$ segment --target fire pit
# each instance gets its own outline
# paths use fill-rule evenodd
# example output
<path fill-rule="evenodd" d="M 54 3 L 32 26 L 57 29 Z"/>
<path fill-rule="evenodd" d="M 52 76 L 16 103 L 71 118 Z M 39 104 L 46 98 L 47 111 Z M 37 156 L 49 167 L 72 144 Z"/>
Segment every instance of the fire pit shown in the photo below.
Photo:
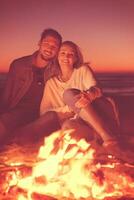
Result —
<path fill-rule="evenodd" d="M 44 144 L 39 149 L 38 153 L 30 155 L 30 151 L 28 148 L 29 155 L 34 158 L 33 160 L 17 163 L 13 162 L 9 163 L 3 161 L 0 171 L 1 175 L 1 183 L 0 181 L 1 194 L 0 199 L 17 200 L 80 200 L 127 200 L 134 199 L 134 166 L 130 165 L 126 163 L 122 163 L 109 155 L 103 155 L 100 159 L 96 158 L 97 147 L 88 143 L 83 139 L 76 140 L 71 136 L 72 130 L 68 131 L 58 131 L 52 134 L 48 137 L 44 139 Z M 23 157 L 29 157 L 23 147 Z"/>

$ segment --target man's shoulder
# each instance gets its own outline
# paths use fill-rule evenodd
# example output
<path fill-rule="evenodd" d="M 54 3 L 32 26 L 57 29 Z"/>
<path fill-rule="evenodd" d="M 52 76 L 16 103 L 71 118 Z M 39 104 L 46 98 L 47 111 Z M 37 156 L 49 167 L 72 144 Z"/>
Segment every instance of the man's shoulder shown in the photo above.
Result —
<path fill-rule="evenodd" d="M 17 65 L 26 64 L 27 63 L 31 63 L 32 61 L 32 59 L 33 55 L 26 55 L 28 56 L 24 56 L 13 60 L 12 64 Z"/>
<path fill-rule="evenodd" d="M 22 72 L 22 71 L 24 72 L 28 70 L 31 70 L 33 61 L 34 54 L 30 55 L 29 55 L 18 58 L 12 61 L 11 65 L 10 63 L 9 73 L 13 73 L 13 72 L 17 73 L 18 72 Z"/>

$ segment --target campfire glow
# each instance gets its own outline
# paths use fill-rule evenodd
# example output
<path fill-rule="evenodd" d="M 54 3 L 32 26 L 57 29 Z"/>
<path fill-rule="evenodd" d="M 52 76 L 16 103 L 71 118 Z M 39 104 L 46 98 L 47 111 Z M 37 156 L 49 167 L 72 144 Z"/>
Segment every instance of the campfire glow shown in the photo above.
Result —
<path fill-rule="evenodd" d="M 106 197 L 112 197 L 114 196 L 119 197 L 127 195 L 134 195 L 134 183 L 132 177 L 127 174 L 123 171 L 118 170 L 120 163 L 118 162 L 108 163 L 102 164 L 98 162 L 95 162 L 95 157 L 96 149 L 93 148 L 92 145 L 86 142 L 85 139 L 81 139 L 78 141 L 71 136 L 72 130 L 68 131 L 59 131 L 52 134 L 44 140 L 44 145 L 40 147 L 37 161 L 35 165 L 32 169 L 32 174 L 25 178 L 18 178 L 17 180 L 17 175 L 12 176 L 12 180 L 10 181 L 9 186 L 14 185 L 21 190 L 17 190 L 16 200 L 29 200 L 42 199 L 44 198 L 35 198 L 36 194 L 37 195 L 47 196 L 52 198 L 61 200 L 65 199 L 76 200 L 84 199 L 88 200 L 94 199 L 96 200 L 103 199 Z"/>

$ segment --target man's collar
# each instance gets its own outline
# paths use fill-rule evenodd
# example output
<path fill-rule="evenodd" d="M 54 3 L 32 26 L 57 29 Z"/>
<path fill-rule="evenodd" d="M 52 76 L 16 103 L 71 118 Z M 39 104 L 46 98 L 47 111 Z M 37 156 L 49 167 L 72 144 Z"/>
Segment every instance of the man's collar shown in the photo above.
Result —
<path fill-rule="evenodd" d="M 58 62 L 57 62 L 55 58 L 53 60 L 49 61 L 47 65 L 41 68 L 47 68 L 45 67 L 50 68 L 52 66 L 57 65 Z M 33 53 L 32 56 L 32 62 L 33 66 L 39 67 L 36 65 L 36 60 L 38 53 L 38 51 L 37 51 Z"/>
<path fill-rule="evenodd" d="M 59 67 L 58 60 L 55 58 L 49 62 L 47 66 L 43 67 L 43 68 L 52 70 L 54 74 L 58 74 L 59 72 Z M 35 61 L 38 54 L 38 51 L 37 51 L 33 53 L 32 56 L 32 65 L 36 67 L 39 67 L 35 65 Z"/>

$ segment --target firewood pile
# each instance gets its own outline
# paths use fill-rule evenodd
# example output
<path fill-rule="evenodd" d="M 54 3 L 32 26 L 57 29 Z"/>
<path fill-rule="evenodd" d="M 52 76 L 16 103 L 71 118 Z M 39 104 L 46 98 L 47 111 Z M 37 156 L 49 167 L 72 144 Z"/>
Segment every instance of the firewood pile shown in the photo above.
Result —
<path fill-rule="evenodd" d="M 15 200 L 14 194 L 12 194 L 15 187 L 17 183 L 18 179 L 22 178 L 31 174 L 32 168 L 33 167 L 36 160 L 39 147 L 32 145 L 21 146 L 14 144 L 13 144 L 5 146 L 1 151 L 0 154 L 0 198 L 2 200 Z"/>
<path fill-rule="evenodd" d="M 33 145 L 27 146 L 21 146 L 14 144 L 7 146 L 0 152 L 0 199 L 3 200 L 18 200 L 17 196 L 18 192 L 21 193 L 25 194 L 25 191 L 22 189 L 17 187 L 17 183 L 19 179 L 29 176 L 32 174 L 32 169 L 35 164 L 36 164 L 37 160 L 38 151 L 40 147 L 40 144 Z M 121 173 L 123 173 L 129 175 L 134 181 L 134 166 L 126 163 L 118 163 L 116 167 L 115 176 Z M 32 200 L 74 200 L 76 199 L 66 198 L 62 197 L 62 199 L 60 198 L 47 195 L 40 194 L 33 192 L 32 196 Z M 103 200 L 134 200 L 134 196 L 130 195 L 126 191 L 126 195 L 121 197 L 118 196 L 108 197 L 103 198 Z M 103 156 L 96 160 L 94 160 L 95 163 L 100 162 L 100 164 L 104 166 L 107 162 L 118 162 L 118 161 L 105 155 L 103 155 Z M 102 178 L 102 173 L 98 171 L 94 176 L 99 180 Z M 112 177 L 113 172 L 110 168 L 108 172 Z M 86 200 L 95 200 L 97 199 L 91 198 L 86 198 Z M 85 198 L 80 198 L 77 200 L 85 200 Z M 26 198 L 24 199 L 27 199 L 27 195 Z"/>

